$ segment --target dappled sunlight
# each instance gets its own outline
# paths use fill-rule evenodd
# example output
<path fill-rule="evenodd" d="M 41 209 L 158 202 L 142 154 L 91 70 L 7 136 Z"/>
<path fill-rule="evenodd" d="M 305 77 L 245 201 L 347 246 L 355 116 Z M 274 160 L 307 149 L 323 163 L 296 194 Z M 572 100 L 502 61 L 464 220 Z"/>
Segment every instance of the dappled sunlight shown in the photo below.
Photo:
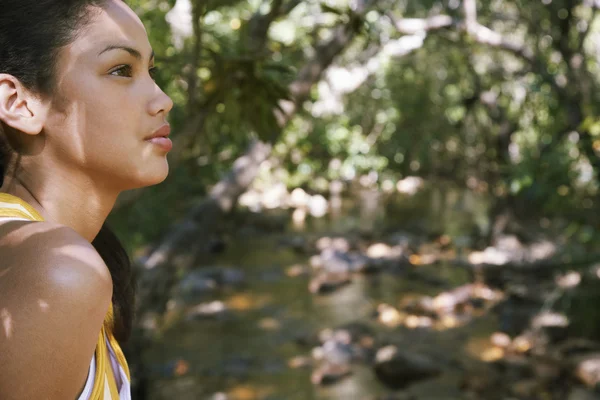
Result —
<path fill-rule="evenodd" d="M 247 311 L 252 310 L 263 307 L 273 302 L 272 296 L 268 294 L 244 293 L 240 293 L 231 296 L 225 300 L 225 303 L 230 309 L 238 311 Z"/>
<path fill-rule="evenodd" d="M 4 333 L 6 338 L 9 339 L 12 337 L 13 331 L 13 321 L 11 313 L 5 308 L 0 309 L 0 320 L 2 320 L 2 324 Z"/>
<path fill-rule="evenodd" d="M 236 400 L 259 400 L 267 397 L 271 394 L 275 392 L 274 387 L 264 386 L 241 385 L 232 387 L 227 393 L 227 399 Z"/>
<path fill-rule="evenodd" d="M 581 283 L 582 279 L 581 273 L 577 271 L 571 271 L 564 274 L 557 276 L 555 280 L 557 284 L 557 286 L 563 289 L 571 289 L 577 287 Z"/>
<path fill-rule="evenodd" d="M 173 43 L 176 49 L 182 49 L 183 45 L 185 39 L 190 37 L 193 33 L 192 16 L 191 14 L 192 10 L 192 6 L 189 0 L 177 0 L 174 7 L 165 15 L 166 21 L 170 24 L 173 34 Z"/>
<path fill-rule="evenodd" d="M 43 312 L 47 312 L 49 310 L 50 306 L 45 300 L 39 299 L 37 301 L 41 311 Z"/>
<path fill-rule="evenodd" d="M 281 329 L 282 327 L 282 323 L 278 320 L 269 316 L 258 321 L 258 326 L 262 329 L 266 331 L 277 331 Z"/>

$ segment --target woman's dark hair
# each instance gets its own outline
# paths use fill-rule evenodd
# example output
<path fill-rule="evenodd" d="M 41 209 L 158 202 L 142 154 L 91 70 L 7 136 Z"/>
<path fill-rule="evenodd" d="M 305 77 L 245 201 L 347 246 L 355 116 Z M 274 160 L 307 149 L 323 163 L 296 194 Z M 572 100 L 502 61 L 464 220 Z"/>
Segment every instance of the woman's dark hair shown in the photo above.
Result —
<path fill-rule="evenodd" d="M 98 8 L 103 6 L 104 0 L 0 0 L 0 73 L 10 74 L 16 78 L 29 90 L 42 96 L 52 96 L 56 94 L 56 67 L 59 53 L 62 48 L 74 41 L 78 32 L 90 22 Z M 134 305 L 135 291 L 131 262 L 119 240 L 105 223 L 92 243 L 109 268 L 113 282 L 114 334 L 117 340 L 122 343 L 128 340 L 131 333 Z M 4 134 L 4 125 L 0 120 L 0 187 L 15 154 Z"/>

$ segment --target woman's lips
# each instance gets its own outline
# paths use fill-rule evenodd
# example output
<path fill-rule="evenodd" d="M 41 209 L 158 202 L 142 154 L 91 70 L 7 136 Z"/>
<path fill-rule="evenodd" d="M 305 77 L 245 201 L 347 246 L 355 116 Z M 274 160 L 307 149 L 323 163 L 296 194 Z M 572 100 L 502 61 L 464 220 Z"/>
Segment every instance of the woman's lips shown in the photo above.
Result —
<path fill-rule="evenodd" d="M 173 146 L 172 141 L 167 137 L 170 133 L 170 128 L 169 124 L 165 124 L 155 131 L 150 137 L 145 140 L 159 147 L 163 150 L 167 152 L 171 150 Z"/>
<path fill-rule="evenodd" d="M 154 137 L 156 138 L 147 139 L 146 141 L 158 146 L 163 150 L 167 152 L 168 152 L 172 149 L 173 145 L 172 141 L 167 137 Z"/>

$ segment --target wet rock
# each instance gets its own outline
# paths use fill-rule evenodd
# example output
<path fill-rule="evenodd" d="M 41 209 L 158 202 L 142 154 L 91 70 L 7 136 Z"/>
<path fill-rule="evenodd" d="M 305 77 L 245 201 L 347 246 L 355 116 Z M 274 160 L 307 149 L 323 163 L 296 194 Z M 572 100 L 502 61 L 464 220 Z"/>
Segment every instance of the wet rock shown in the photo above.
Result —
<path fill-rule="evenodd" d="M 309 291 L 314 294 L 325 294 L 330 293 L 350 283 L 352 279 L 350 273 L 321 273 L 312 279 L 309 283 Z"/>
<path fill-rule="evenodd" d="M 392 345 L 388 345 L 378 350 L 375 357 L 375 363 L 374 367 L 375 373 L 381 382 L 394 389 L 401 389 L 415 382 L 431 378 L 438 375 L 442 372 L 440 367 L 433 361 L 427 357 L 420 354 L 403 351 Z"/>
<path fill-rule="evenodd" d="M 313 365 L 313 361 L 310 357 L 302 356 L 297 356 L 288 360 L 288 367 L 294 369 L 309 367 Z"/>
<path fill-rule="evenodd" d="M 368 337 L 373 338 L 375 334 L 375 332 L 371 327 L 364 323 L 359 321 L 352 322 L 339 326 L 335 331 L 342 331 L 349 335 L 351 343 L 357 343 L 361 342 L 364 338 Z"/>
<path fill-rule="evenodd" d="M 467 284 L 456 288 L 451 291 L 441 293 L 433 298 L 433 302 L 432 307 L 440 313 L 449 313 L 459 306 L 468 302 L 474 294 L 475 288 L 475 284 Z"/>
<path fill-rule="evenodd" d="M 311 382 L 315 385 L 328 385 L 333 384 L 350 375 L 351 375 L 352 371 L 350 367 L 346 365 L 324 364 L 317 368 L 311 375 Z"/>
<path fill-rule="evenodd" d="M 359 253 L 343 252 L 329 248 L 322 251 L 320 255 L 320 264 L 322 269 L 328 272 L 332 272 L 336 273 L 341 272 L 370 272 L 379 270 L 382 265 L 381 260 L 376 260 Z"/>
<path fill-rule="evenodd" d="M 412 254 L 408 259 L 409 263 L 414 266 L 429 265 L 436 263 L 439 259 L 439 255 L 435 253 L 422 253 L 418 254 Z"/>
<path fill-rule="evenodd" d="M 321 347 L 321 354 L 322 359 L 332 364 L 342 365 L 349 364 L 354 357 L 355 353 L 352 346 L 349 341 L 347 342 L 343 342 L 334 338 L 326 341 Z"/>
<path fill-rule="evenodd" d="M 502 265 L 511 262 L 523 262 L 525 255 L 525 249 L 518 238 L 513 235 L 501 235 L 496 238 L 493 246 L 489 246 L 483 251 L 476 251 L 471 253 L 468 257 L 470 263 L 475 264 L 479 264 Z"/>
<path fill-rule="evenodd" d="M 506 333 L 500 332 L 494 332 L 490 337 L 490 341 L 494 346 L 505 349 L 509 347 L 512 342 L 512 339 Z"/>
<path fill-rule="evenodd" d="M 363 352 L 359 345 L 352 342 L 352 335 L 348 330 L 340 329 L 333 330 L 331 329 L 325 329 L 319 333 L 319 340 L 321 341 L 322 345 L 313 349 L 313 357 L 319 360 L 323 360 L 330 364 L 343 365 L 350 364 L 353 360 L 363 359 Z"/>
<path fill-rule="evenodd" d="M 213 291 L 218 288 L 225 286 L 240 286 L 245 283 L 245 272 L 232 268 L 212 267 L 194 270 L 186 274 L 180 281 L 176 290 L 181 296 L 188 299 L 204 295 Z"/>
<path fill-rule="evenodd" d="M 471 253 L 468 257 L 468 261 L 472 264 L 483 264 L 502 265 L 508 263 L 510 260 L 510 255 L 497 249 L 493 247 L 489 247 L 482 251 L 476 251 Z"/>
<path fill-rule="evenodd" d="M 318 239 L 315 244 L 316 248 L 321 252 L 328 249 L 336 250 L 342 252 L 347 252 L 353 247 L 349 239 L 342 237 L 331 237 L 325 236 Z"/>
<path fill-rule="evenodd" d="M 538 335 L 532 332 L 525 332 L 525 333 L 514 338 L 511 344 L 508 349 L 508 351 L 521 354 L 525 354 L 531 351 L 534 347 L 543 345 L 544 343 L 541 342 L 542 338 Z"/>
<path fill-rule="evenodd" d="M 402 312 L 390 305 L 383 303 L 378 305 L 377 309 L 376 314 L 378 321 L 387 326 L 392 327 L 396 327 L 403 323 L 407 316 L 406 312 Z"/>
<path fill-rule="evenodd" d="M 211 319 L 220 318 L 224 316 L 228 310 L 226 305 L 220 301 L 214 301 L 212 302 L 199 304 L 189 309 L 186 314 L 187 320 L 198 319 Z"/>
<path fill-rule="evenodd" d="M 572 369 L 574 377 L 576 378 L 589 388 L 595 388 L 600 382 L 600 353 L 597 352 L 574 357 L 571 361 Z"/>
<path fill-rule="evenodd" d="M 567 338 L 568 333 L 569 321 L 567 316 L 563 314 L 554 312 L 543 312 L 534 316 L 531 322 L 531 325 L 534 330 L 543 332 L 553 344 Z"/>
<path fill-rule="evenodd" d="M 322 357 L 327 359 L 332 362 L 343 363 L 355 361 L 365 361 L 372 360 L 374 356 L 374 348 L 376 341 L 375 334 L 369 326 L 360 322 L 353 322 L 343 325 L 335 329 L 325 329 L 319 332 L 319 340 L 321 344 L 319 352 Z"/>
<path fill-rule="evenodd" d="M 369 246 L 366 251 L 366 256 L 373 258 L 392 259 L 396 259 L 400 258 L 404 254 L 404 250 L 402 246 L 397 245 L 393 247 L 385 243 L 374 243 Z"/>
<path fill-rule="evenodd" d="M 558 249 L 556 244 L 549 241 L 545 240 L 534 243 L 529 246 L 527 254 L 527 258 L 529 262 L 533 262 L 550 258 L 556 254 Z"/>
<path fill-rule="evenodd" d="M 318 338 L 321 344 L 323 344 L 330 340 L 336 340 L 341 342 L 347 344 L 351 343 L 351 335 L 346 331 L 336 329 L 326 328 L 318 332 Z"/>
<path fill-rule="evenodd" d="M 511 263 L 531 263 L 547 259 L 555 255 L 557 251 L 557 247 L 554 243 L 547 241 L 539 241 L 525 246 L 516 235 L 501 235 L 497 237 L 492 246 L 487 247 L 484 251 L 480 251 L 472 252 L 468 258 L 470 263 L 477 264 L 500 265 Z"/>
<path fill-rule="evenodd" d="M 431 328 L 433 325 L 433 320 L 429 317 L 419 316 L 413 315 L 408 315 L 403 322 L 404 326 L 410 329 L 425 328 Z"/>
<path fill-rule="evenodd" d="M 303 265 L 299 264 L 289 266 L 286 270 L 285 273 L 288 277 L 293 277 L 291 278 L 307 275 L 309 271 L 307 267 Z"/>
<path fill-rule="evenodd" d="M 321 259 L 320 255 L 314 255 L 309 258 L 309 264 L 313 270 L 317 270 L 321 268 L 323 265 L 322 259 Z"/>
<path fill-rule="evenodd" d="M 194 298 L 205 295 L 213 291 L 217 288 L 217 284 L 216 280 L 209 277 L 204 274 L 198 273 L 200 271 L 192 271 L 183 277 L 175 289 L 175 292 L 183 298 L 188 300 Z"/>

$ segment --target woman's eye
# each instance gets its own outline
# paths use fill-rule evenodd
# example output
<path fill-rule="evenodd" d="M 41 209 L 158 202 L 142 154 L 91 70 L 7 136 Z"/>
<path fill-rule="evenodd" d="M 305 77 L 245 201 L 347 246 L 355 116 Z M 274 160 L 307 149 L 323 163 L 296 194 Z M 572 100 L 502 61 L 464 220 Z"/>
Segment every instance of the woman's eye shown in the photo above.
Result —
<path fill-rule="evenodd" d="M 149 70 L 149 74 L 152 79 L 155 80 L 158 73 L 158 67 L 151 67 Z"/>
<path fill-rule="evenodd" d="M 132 75 L 132 67 L 129 65 L 124 65 L 117 68 L 110 73 L 111 75 L 125 77 L 131 77 Z"/>

